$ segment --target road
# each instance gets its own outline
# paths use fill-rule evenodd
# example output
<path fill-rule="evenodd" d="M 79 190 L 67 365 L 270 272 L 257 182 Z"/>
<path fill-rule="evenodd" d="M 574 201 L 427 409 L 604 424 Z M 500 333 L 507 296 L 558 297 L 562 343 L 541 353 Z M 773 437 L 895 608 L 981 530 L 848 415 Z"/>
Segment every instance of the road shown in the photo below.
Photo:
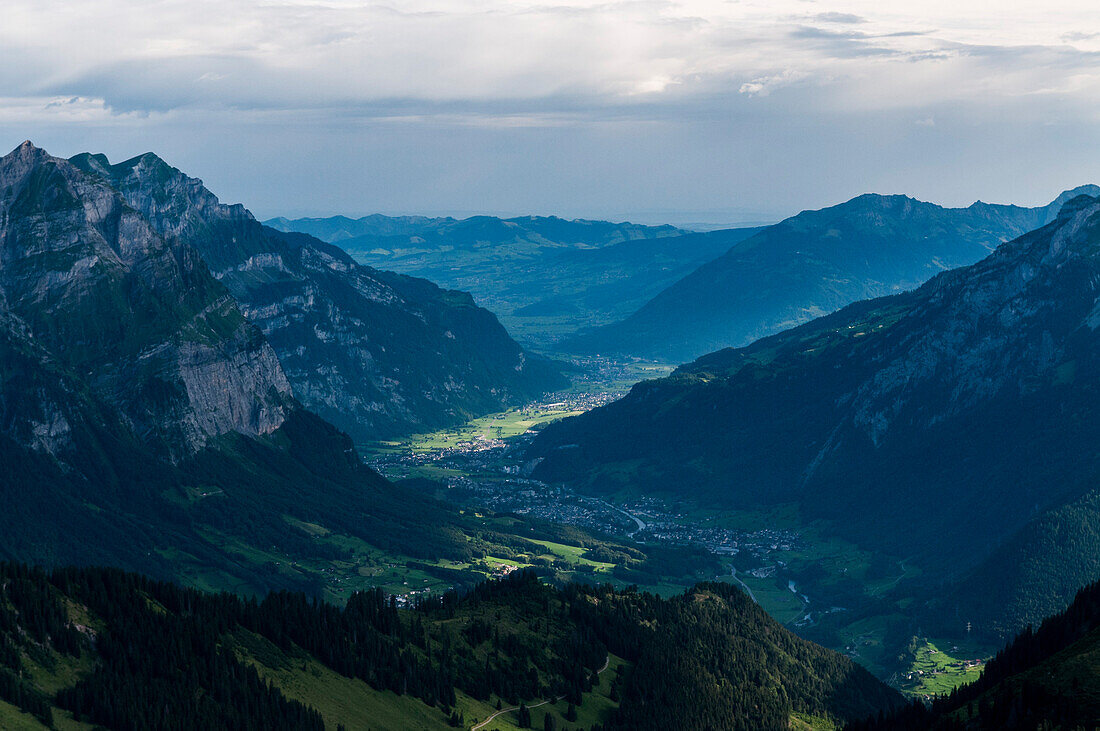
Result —
<path fill-rule="evenodd" d="M 731 570 L 733 578 L 744 588 L 750 597 L 755 603 L 759 604 L 751 588 L 737 576 L 737 572 L 736 568 L 731 566 Z"/>
<path fill-rule="evenodd" d="M 632 535 L 639 531 L 644 531 L 648 525 L 645 522 L 623 509 L 601 500 L 598 502 L 606 507 L 623 515 L 636 523 L 637 527 L 635 531 L 634 531 L 627 535 Z"/>
<path fill-rule="evenodd" d="M 472 727 L 469 731 L 478 731 L 493 721 L 494 719 L 503 714 L 518 710 L 519 706 L 504 708 L 494 713 L 484 721 Z M 566 697 L 564 694 L 556 698 L 544 700 L 538 703 L 527 706 L 531 709 L 539 707 L 546 704 L 555 703 Z M 596 672 L 601 675 L 609 667 L 610 655 L 605 660 L 605 665 Z"/>

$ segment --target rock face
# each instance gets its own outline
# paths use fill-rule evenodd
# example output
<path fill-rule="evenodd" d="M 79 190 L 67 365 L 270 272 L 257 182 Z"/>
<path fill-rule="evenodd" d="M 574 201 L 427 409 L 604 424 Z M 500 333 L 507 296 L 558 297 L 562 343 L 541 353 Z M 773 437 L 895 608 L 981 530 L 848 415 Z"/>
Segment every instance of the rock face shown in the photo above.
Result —
<path fill-rule="evenodd" d="M 0 313 L 10 349 L 72 375 L 96 399 L 115 408 L 121 421 L 147 444 L 177 460 L 194 453 L 214 437 L 233 432 L 254 436 L 272 433 L 284 422 L 291 399 L 290 385 L 271 347 L 243 315 L 228 291 L 212 277 L 194 250 L 165 240 L 107 184 L 27 143 L 0 159 Z M 17 440 L 58 456 L 69 446 L 69 417 L 40 390 L 36 415 L 31 420 L 3 419 L 3 425 Z"/>
<path fill-rule="evenodd" d="M 300 402 L 362 442 L 443 427 L 532 398 L 541 392 L 563 385 L 564 380 L 547 360 L 524 352 L 507 334 L 490 312 L 476 307 L 468 294 L 443 290 L 426 281 L 379 271 L 358 264 L 340 249 L 303 234 L 284 233 L 258 223 L 244 207 L 224 205 L 197 180 L 190 178 L 150 153 L 112 166 L 104 156 L 81 154 L 72 163 L 107 180 L 166 237 L 192 245 L 271 342 Z"/>
<path fill-rule="evenodd" d="M 1033 519 L 1093 491 L 1100 475 L 1100 309 L 1100 199 L 1082 195 L 1067 202 L 1054 222 L 1004 245 L 975 265 L 941 274 L 913 292 L 861 303 L 744 348 L 718 351 L 683 367 L 667 379 L 640 384 L 620 402 L 547 428 L 534 445 L 534 456 L 545 457 L 536 474 L 546 479 L 576 482 L 597 490 L 638 489 L 690 497 L 707 504 L 737 506 L 796 502 L 807 517 L 829 519 L 839 533 L 869 548 L 912 557 L 945 578 L 962 575 Z"/>
<path fill-rule="evenodd" d="M 313 579 L 282 564 L 286 555 L 323 564 L 340 553 L 294 525 L 306 524 L 409 555 L 453 556 L 469 550 L 463 536 L 451 527 L 454 516 L 430 501 L 392 485 L 361 463 L 348 437 L 298 404 L 274 350 L 183 235 L 163 235 L 100 175 L 89 174 L 26 143 L 0 160 L 0 466 L 0 558 L 48 564 L 99 564 L 119 566 L 178 581 L 248 592 L 290 587 L 319 590 Z M 161 196 L 149 212 L 161 221 L 172 213 L 171 202 Z M 230 220 L 251 221 L 241 208 L 218 208 Z"/>
<path fill-rule="evenodd" d="M 1097 186 L 1086 186 L 1064 193 L 1048 206 L 1035 208 L 977 203 L 965 209 L 949 209 L 903 196 L 863 195 L 837 206 L 802 213 L 759 232 L 664 290 L 626 319 L 566 342 L 565 347 L 584 351 L 611 352 L 684 361 L 724 347 L 739 346 L 837 310 L 853 302 L 912 289 L 942 271 L 975 263 L 1003 243 L 1050 222 L 1065 201 L 1079 194 L 1100 194 Z"/>

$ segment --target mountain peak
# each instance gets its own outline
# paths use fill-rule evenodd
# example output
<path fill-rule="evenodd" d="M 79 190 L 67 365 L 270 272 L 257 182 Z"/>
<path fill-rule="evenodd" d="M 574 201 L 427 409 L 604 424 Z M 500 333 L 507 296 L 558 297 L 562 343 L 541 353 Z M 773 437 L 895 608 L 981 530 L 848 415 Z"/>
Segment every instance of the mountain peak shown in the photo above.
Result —
<path fill-rule="evenodd" d="M 1079 213 L 1097 204 L 1100 191 L 1095 194 L 1090 194 L 1082 193 L 1066 200 L 1059 209 L 1056 220 L 1062 222 L 1074 217 Z"/>
<path fill-rule="evenodd" d="M 49 157 L 48 153 L 44 150 L 35 146 L 30 140 L 26 140 L 1 159 L 4 162 L 16 161 L 14 160 L 27 161 L 36 160 Z"/>

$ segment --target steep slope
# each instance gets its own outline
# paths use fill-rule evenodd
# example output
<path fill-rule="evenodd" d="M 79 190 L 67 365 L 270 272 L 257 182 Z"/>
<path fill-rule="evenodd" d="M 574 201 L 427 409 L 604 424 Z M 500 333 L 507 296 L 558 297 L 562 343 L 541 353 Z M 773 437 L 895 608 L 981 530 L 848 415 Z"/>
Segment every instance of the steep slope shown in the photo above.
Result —
<path fill-rule="evenodd" d="M 802 640 L 780 627 L 735 587 L 704 584 L 673 599 L 573 585 L 554 590 L 523 571 L 480 586 L 464 597 L 452 595 L 400 611 L 378 591 L 354 595 L 343 610 L 293 593 L 272 594 L 259 604 L 228 595 L 209 595 L 107 569 L 65 569 L 50 573 L 0 563 L 0 699 L 28 711 L 43 725 L 54 717 L 117 728 L 333 728 L 354 718 L 374 719 L 372 728 L 466 728 L 501 706 L 560 697 L 606 728 L 667 728 L 786 729 L 793 711 L 844 721 L 897 707 L 901 697 L 846 658 Z M 596 684 L 611 686 L 600 715 L 588 712 Z M 558 724 L 569 711 L 563 702 L 553 709 Z M 323 703 L 338 695 L 342 703 Z"/>
<path fill-rule="evenodd" d="M 273 351 L 256 328 L 248 323 L 225 288 L 212 277 L 192 249 L 173 249 L 105 183 L 91 179 L 26 142 L 0 161 L 0 309 L 7 321 L 9 334 L 19 331 L 56 357 L 58 367 L 86 376 L 95 396 L 115 404 L 129 427 L 177 459 L 194 452 L 212 438 L 232 431 L 255 436 L 272 432 L 284 422 L 291 389 Z M 43 427 L 52 453 L 64 446 L 64 416 Z"/>
<path fill-rule="evenodd" d="M 729 507 L 795 502 L 809 518 L 830 520 L 836 532 L 871 550 L 909 557 L 939 578 L 956 577 L 975 566 L 1035 516 L 1073 501 L 1095 487 L 1100 467 L 1093 445 L 1100 436 L 1100 316 L 1100 200 L 1081 195 L 1066 204 L 1055 222 L 1004 245 L 980 263 L 939 275 L 914 292 L 861 303 L 745 348 L 720 351 L 682 367 L 667 379 L 639 384 L 621 401 L 549 427 L 535 443 L 531 455 L 545 458 L 535 473 L 546 480 L 575 482 L 590 489 L 648 491 Z"/>
<path fill-rule="evenodd" d="M 1080 591 L 1068 608 L 1048 618 L 1034 632 L 1030 626 L 987 664 L 978 680 L 934 701 L 930 709 L 920 702 L 878 718 L 850 724 L 845 728 L 849 731 L 950 729 L 999 730 L 1050 728 L 1065 729 L 1098 727 L 1100 719 L 1100 583 L 1093 583 Z"/>
<path fill-rule="evenodd" d="M 287 234 L 260 225 L 242 205 L 225 206 L 196 179 L 190 178 L 150 153 L 112 166 L 101 154 L 75 156 L 72 163 L 109 181 L 161 234 L 193 246 L 273 346 L 295 394 L 302 403 L 361 442 L 444 427 L 530 399 L 565 383 L 550 362 L 522 351 L 490 313 L 476 306 L 468 294 L 440 289 L 429 282 L 358 265 L 340 249 L 303 234 Z"/>
<path fill-rule="evenodd" d="M 835 207 L 805 212 L 767 228 L 667 288 L 626 319 L 564 343 L 565 350 L 626 354 L 684 361 L 724 347 L 741 345 L 834 311 L 856 301 L 892 294 L 916 287 L 940 271 L 974 263 L 1002 243 L 1052 221 L 1062 203 L 1078 194 L 1100 194 L 1096 185 L 1068 191 L 1048 206 L 1033 209 L 978 203 L 964 209 L 949 209 L 903 196 L 863 195 Z"/>
<path fill-rule="evenodd" d="M 0 472 L 0 556 L 49 563 L 105 563 L 254 593 L 276 585 L 316 588 L 305 573 L 269 560 L 292 553 L 301 561 L 328 560 L 340 554 L 293 524 L 311 523 L 370 544 L 421 556 L 461 555 L 468 550 L 450 515 L 438 506 L 390 484 L 360 463 L 347 437 L 297 404 L 274 352 L 192 248 L 175 239 L 165 240 L 104 181 L 26 143 L 0 160 L 0 458 L 5 466 Z"/>
<path fill-rule="evenodd" d="M 556 340 L 579 329 L 604 324 L 626 317 L 658 292 L 760 229 L 741 229 L 696 235 L 671 227 L 528 216 L 508 219 L 480 216 L 465 219 L 408 217 L 393 218 L 376 215 L 355 220 L 340 216 L 322 219 L 275 219 L 267 223 L 277 228 L 310 233 L 342 247 L 362 263 L 429 279 L 445 286 L 471 292 L 477 302 L 493 311 L 517 338 L 551 348 Z"/>
<path fill-rule="evenodd" d="M 935 598 L 932 614 L 950 622 L 971 622 L 1003 636 L 1011 636 L 1016 630 L 1063 610 L 1067 600 L 1076 590 L 1100 577 L 1100 495 L 1092 491 L 1081 497 L 1035 517 L 973 570 L 959 579 L 946 591 Z"/>

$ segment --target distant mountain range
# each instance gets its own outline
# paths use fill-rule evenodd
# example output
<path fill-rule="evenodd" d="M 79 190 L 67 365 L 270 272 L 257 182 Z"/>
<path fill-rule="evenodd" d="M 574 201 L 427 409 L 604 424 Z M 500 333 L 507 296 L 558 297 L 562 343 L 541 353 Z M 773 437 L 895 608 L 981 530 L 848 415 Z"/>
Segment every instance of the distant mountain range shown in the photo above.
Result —
<path fill-rule="evenodd" d="M 625 319 L 561 341 L 560 350 L 628 355 L 682 362 L 724 347 L 746 345 L 754 340 L 787 329 L 857 301 L 912 289 L 939 272 L 977 262 L 1000 244 L 1052 221 L 1064 201 L 1080 194 L 1100 194 L 1097 186 L 1084 186 L 1064 193 L 1049 205 L 1037 208 L 976 203 L 967 208 L 951 209 L 903 196 L 863 195 L 842 204 L 817 211 L 807 211 L 755 233 L 660 292 Z"/>
<path fill-rule="evenodd" d="M 687 364 L 665 379 L 640 383 L 621 401 L 545 428 L 529 455 L 543 459 L 534 474 L 550 482 L 565 481 L 599 492 L 647 493 L 681 497 L 724 509 L 794 502 L 807 520 L 826 519 L 835 533 L 869 550 L 910 558 L 939 584 L 936 616 L 957 626 L 974 619 L 976 631 L 1004 635 L 1065 606 L 1080 582 L 1096 579 L 1099 515 L 1093 493 L 1100 473 L 1095 444 L 1100 438 L 1100 200 L 1083 194 L 1065 202 L 1053 222 L 1002 246 L 977 264 L 942 273 L 914 291 L 859 303 L 741 349 L 724 349 Z"/>
<path fill-rule="evenodd" d="M 523 402 L 567 383 L 551 362 L 521 349 L 487 310 L 476 307 L 468 294 L 440 289 L 432 283 L 356 264 L 343 250 L 307 235 L 282 233 L 258 223 L 244 207 L 224 205 L 196 179 L 190 178 L 151 153 L 112 166 L 103 155 L 82 154 L 72 158 L 72 164 L 109 182 L 161 234 L 192 247 L 271 343 L 295 395 L 303 404 L 353 437 L 359 443 L 446 427 Z"/>
<path fill-rule="evenodd" d="M 760 229 L 752 228 L 695 234 L 671 227 L 529 216 L 509 219 L 481 216 L 464 219 L 372 216 L 355 219 L 344 217 L 287 220 L 279 217 L 264 223 L 278 230 L 304 232 L 340 246 L 362 263 L 430 279 L 444 286 L 470 291 L 479 304 L 493 311 L 516 337 L 551 350 L 555 341 L 578 330 L 624 318 L 669 285 Z"/>

